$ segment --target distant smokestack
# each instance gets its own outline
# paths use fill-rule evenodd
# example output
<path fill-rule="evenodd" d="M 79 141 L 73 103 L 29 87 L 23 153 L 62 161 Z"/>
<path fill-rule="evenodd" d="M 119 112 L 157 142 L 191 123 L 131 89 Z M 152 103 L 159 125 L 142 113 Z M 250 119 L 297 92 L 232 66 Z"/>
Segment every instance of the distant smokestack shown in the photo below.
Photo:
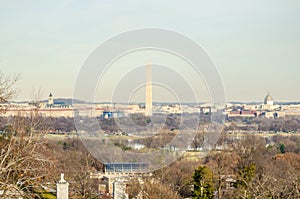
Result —
<path fill-rule="evenodd" d="M 146 104 L 145 111 L 146 109 L 145 115 L 148 116 L 152 116 L 152 82 L 151 65 L 149 64 L 147 65 L 146 76 Z"/>

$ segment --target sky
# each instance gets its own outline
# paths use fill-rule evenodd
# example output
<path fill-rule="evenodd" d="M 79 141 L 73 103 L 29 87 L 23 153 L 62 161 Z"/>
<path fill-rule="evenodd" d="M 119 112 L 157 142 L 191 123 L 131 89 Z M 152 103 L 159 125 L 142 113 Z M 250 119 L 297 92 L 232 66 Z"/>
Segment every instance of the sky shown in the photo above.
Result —
<path fill-rule="evenodd" d="M 0 70 L 6 74 L 21 74 L 21 78 L 16 86 L 20 91 L 15 100 L 31 100 L 34 91 L 42 90 L 42 98 L 46 98 L 51 91 L 55 97 L 72 98 L 74 86 L 78 74 L 83 64 L 90 54 L 101 44 L 115 35 L 138 28 L 151 27 L 174 30 L 189 37 L 203 47 L 215 64 L 222 78 L 225 90 L 226 101 L 263 101 L 264 97 L 269 91 L 276 101 L 300 101 L 300 36 L 300 1 L 296 0 L 254 0 L 242 1 L 238 0 L 216 1 L 181 1 L 177 0 L 169 1 L 160 0 L 146 1 L 131 0 L 113 1 L 109 0 L 91 1 L 68 0 L 52 1 L 8 1 L 0 0 Z M 107 95 L 104 91 L 98 95 L 103 96 Z"/>

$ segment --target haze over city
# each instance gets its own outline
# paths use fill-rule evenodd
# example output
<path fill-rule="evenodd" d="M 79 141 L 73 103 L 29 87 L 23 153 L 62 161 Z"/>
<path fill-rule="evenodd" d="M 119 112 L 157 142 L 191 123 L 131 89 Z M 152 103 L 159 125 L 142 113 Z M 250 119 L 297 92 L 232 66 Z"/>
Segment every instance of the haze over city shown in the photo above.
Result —
<path fill-rule="evenodd" d="M 285 1 L 252 1 L 244 2 L 231 0 L 226 2 L 212 1 L 192 1 L 188 2 L 174 1 L 170 2 L 153 1 L 149 2 L 131 1 L 92 1 L 88 3 L 79 1 L 68 1 L 58 2 L 52 1 L 44 2 L 28 1 L 24 2 L 10 1 L 1 1 L 0 6 L 0 70 L 7 74 L 21 74 L 22 77 L 16 86 L 21 91 L 15 100 L 32 100 L 32 91 L 41 89 L 46 99 L 49 92 L 54 92 L 57 97 L 72 98 L 75 81 L 80 68 L 91 52 L 106 40 L 117 34 L 134 29 L 146 27 L 154 27 L 170 29 L 188 36 L 204 48 L 215 63 L 223 80 L 226 94 L 226 101 L 254 101 L 261 102 L 268 91 L 273 95 L 275 101 L 300 101 L 299 85 L 300 63 L 299 59 L 300 55 L 300 21 L 299 12 L 300 2 L 291 0 Z M 131 60 L 139 59 L 137 53 Z M 167 97 L 162 100 L 173 100 Z M 179 64 L 178 67 L 186 67 Z"/>

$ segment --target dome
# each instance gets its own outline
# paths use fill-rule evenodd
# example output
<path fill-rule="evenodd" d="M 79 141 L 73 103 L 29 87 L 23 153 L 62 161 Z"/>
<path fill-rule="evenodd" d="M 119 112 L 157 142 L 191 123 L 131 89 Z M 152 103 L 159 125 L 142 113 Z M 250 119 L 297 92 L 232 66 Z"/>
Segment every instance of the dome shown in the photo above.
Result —
<path fill-rule="evenodd" d="M 272 103 L 273 105 L 273 100 L 272 96 L 268 93 L 264 100 L 264 104 L 268 104 Z"/>

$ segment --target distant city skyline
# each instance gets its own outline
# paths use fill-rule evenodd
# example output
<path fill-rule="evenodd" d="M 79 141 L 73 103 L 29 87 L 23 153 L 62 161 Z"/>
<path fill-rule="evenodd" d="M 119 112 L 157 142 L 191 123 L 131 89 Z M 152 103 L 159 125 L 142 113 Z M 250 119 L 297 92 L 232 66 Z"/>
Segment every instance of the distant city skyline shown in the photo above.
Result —
<path fill-rule="evenodd" d="M 141 100 L 133 101 L 125 102 L 127 101 L 102 101 L 96 100 L 92 102 L 73 98 L 57 96 L 53 96 L 53 101 L 56 101 L 57 103 L 66 102 L 71 104 L 74 99 L 75 104 L 76 103 L 92 103 L 99 104 L 97 103 L 104 104 L 108 103 L 117 104 L 145 104 L 146 106 L 146 101 Z M 195 104 L 198 102 L 194 102 L 184 101 L 178 102 L 173 100 L 169 101 L 165 100 L 157 100 L 152 102 L 153 105 L 156 104 Z M 224 103 L 234 103 L 253 104 L 251 103 L 258 104 L 263 104 L 266 96 L 261 100 L 253 101 L 227 101 Z M 274 104 L 279 104 L 292 103 L 300 104 L 300 101 L 292 101 L 286 100 L 282 101 L 278 100 L 274 100 Z M 41 102 L 46 102 L 49 100 L 49 96 L 43 96 L 38 100 Z M 11 102 L 18 102 L 16 103 L 23 102 L 30 102 L 34 100 L 32 99 L 28 99 L 30 100 L 11 100 Z M 198 104 L 203 104 L 210 103 L 210 101 L 199 101 Z M 265 94 L 268 95 L 268 94 L 269 93 Z"/>
<path fill-rule="evenodd" d="M 191 1 L 187 2 L 175 1 L 171 3 L 159 1 L 144 2 L 136 1 L 67 1 L 46 1 L 42 2 L 30 1 L 23 2 L 11 1 L 0 1 L 0 70 L 6 74 L 21 74 L 22 77 L 16 86 L 21 92 L 15 100 L 29 100 L 33 98 L 32 94 L 33 90 L 41 90 L 41 99 L 46 99 L 51 91 L 55 97 L 72 98 L 74 85 L 80 68 L 91 52 L 100 44 L 113 36 L 122 32 L 144 27 L 154 27 L 170 29 L 186 35 L 202 46 L 215 63 L 223 80 L 227 102 L 231 101 L 250 102 L 262 102 L 268 91 L 275 101 L 300 101 L 300 77 L 300 39 L 300 2 L 291 0 L 283 1 L 260 0 L 248 1 L 229 0 L 225 2 L 215 1 Z M 153 97 L 155 102 L 155 87 L 153 87 Z M 184 64 L 178 64 L 178 67 L 185 68 Z M 208 101 L 206 96 L 202 101 Z"/>

